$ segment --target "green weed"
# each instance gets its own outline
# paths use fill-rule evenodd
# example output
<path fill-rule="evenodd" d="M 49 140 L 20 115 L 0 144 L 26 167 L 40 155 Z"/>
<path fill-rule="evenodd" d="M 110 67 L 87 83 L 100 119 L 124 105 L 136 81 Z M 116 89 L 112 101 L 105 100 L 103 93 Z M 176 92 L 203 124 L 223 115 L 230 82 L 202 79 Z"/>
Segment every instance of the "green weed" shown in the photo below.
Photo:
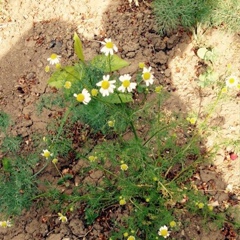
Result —
<path fill-rule="evenodd" d="M 169 31 L 175 30 L 181 26 L 188 29 L 195 29 L 198 25 L 211 26 L 216 26 L 229 30 L 236 32 L 240 30 L 240 21 L 238 16 L 240 7 L 240 2 L 233 0 L 222 1 L 202 0 L 197 0 L 193 1 L 189 0 L 153 0 L 153 6 L 154 12 L 156 16 L 156 20 L 159 26 L 160 31 L 162 34 Z"/>

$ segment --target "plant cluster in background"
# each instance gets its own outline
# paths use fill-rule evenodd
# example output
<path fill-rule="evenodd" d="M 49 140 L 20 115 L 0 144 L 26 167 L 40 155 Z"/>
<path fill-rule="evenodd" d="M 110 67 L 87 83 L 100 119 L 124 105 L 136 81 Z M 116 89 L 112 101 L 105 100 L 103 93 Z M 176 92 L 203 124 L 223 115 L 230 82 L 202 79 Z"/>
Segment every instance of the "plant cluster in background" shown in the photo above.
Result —
<path fill-rule="evenodd" d="M 201 193 L 193 183 L 191 179 L 198 165 L 205 161 L 206 154 L 201 151 L 200 143 L 202 140 L 194 126 L 197 120 L 195 115 L 189 116 L 187 120 L 180 116 L 170 115 L 162 109 L 162 102 L 167 98 L 162 86 L 154 86 L 155 79 L 152 68 L 143 63 L 139 63 L 139 70 L 135 77 L 128 74 L 119 75 L 117 71 L 129 64 L 114 53 L 119 50 L 109 37 L 99 43 L 102 43 L 101 53 L 88 62 L 85 61 L 82 44 L 78 36 L 74 33 L 74 49 L 79 61 L 69 66 L 61 66 L 59 55 L 53 54 L 47 59 L 50 65 L 45 68 L 45 72 L 53 72 L 47 84 L 60 90 L 56 93 L 41 99 L 41 108 L 50 106 L 54 104 L 63 109 L 63 113 L 53 125 L 49 126 L 49 135 L 44 136 L 36 145 L 36 152 L 26 156 L 20 156 L 19 151 L 20 140 L 15 139 L 13 144 L 1 144 L 6 156 L 3 160 L 0 175 L 4 198 L 0 199 L 0 210 L 5 213 L 5 220 L 0 222 L 2 227 L 11 227 L 10 217 L 20 214 L 21 210 L 29 206 L 33 200 L 40 199 L 52 202 L 53 216 L 57 216 L 60 222 L 67 222 L 73 211 L 84 208 L 83 218 L 86 224 L 92 224 L 103 212 L 122 213 L 121 218 L 117 220 L 116 216 L 110 216 L 112 230 L 109 239 L 124 239 L 128 240 L 143 239 L 161 239 L 173 236 L 189 223 L 184 222 L 185 213 L 200 216 L 204 222 L 215 222 L 221 226 L 227 219 L 226 215 L 219 214 L 217 208 L 209 198 Z M 36 188 L 36 178 L 42 174 L 45 168 L 49 166 L 53 167 L 59 177 L 55 185 L 51 183 L 45 182 L 46 190 L 42 192 Z M 1 113 L 1 130 L 7 139 L 6 129 L 9 125 L 8 115 Z M 82 162 L 82 167 L 75 172 L 70 169 L 61 170 L 61 165 L 69 165 Z M 226 81 L 228 85 L 234 85 L 235 78 L 229 76 Z M 151 102 L 147 101 L 149 94 L 154 94 L 154 98 Z M 39 160 L 41 168 L 36 170 L 34 167 Z M 73 185 L 72 181 L 77 176 L 80 180 Z M 71 193 L 66 193 L 61 189 L 71 189 Z M 207 61 L 213 60 L 209 52 Z M 206 53 L 200 56 L 205 57 Z"/>
<path fill-rule="evenodd" d="M 195 1 L 189 0 L 153 0 L 153 8 L 159 28 L 160 32 L 163 33 L 174 30 L 181 26 L 188 29 L 195 29 L 199 25 L 210 26 L 216 26 L 221 27 L 227 30 L 238 32 L 240 28 L 240 22 L 239 15 L 240 3 L 239 1 L 231 0 L 221 1 L 223 0 L 199 0 Z"/>

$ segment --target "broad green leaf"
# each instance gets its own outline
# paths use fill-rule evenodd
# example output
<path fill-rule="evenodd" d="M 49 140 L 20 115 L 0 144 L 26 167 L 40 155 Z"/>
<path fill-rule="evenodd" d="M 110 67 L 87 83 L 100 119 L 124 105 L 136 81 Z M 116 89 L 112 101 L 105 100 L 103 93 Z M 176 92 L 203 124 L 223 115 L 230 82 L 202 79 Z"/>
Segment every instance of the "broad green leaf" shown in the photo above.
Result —
<path fill-rule="evenodd" d="M 98 68 L 102 69 L 105 73 L 110 73 L 108 72 L 119 70 L 129 65 L 129 63 L 121 58 L 115 54 L 114 55 L 110 55 L 110 57 L 105 55 L 98 55 L 93 58 L 91 62 L 94 67 Z"/>
<path fill-rule="evenodd" d="M 132 102 L 133 101 L 132 96 L 130 93 L 122 93 L 116 94 L 118 93 L 113 93 L 108 96 L 104 97 L 100 97 L 102 102 L 117 104 L 121 103 L 125 103 Z"/>
<path fill-rule="evenodd" d="M 52 87 L 59 88 L 63 87 L 63 86 L 66 81 L 70 81 L 73 82 L 77 80 L 81 80 L 82 76 L 82 75 L 79 71 L 79 69 L 77 65 L 73 65 L 75 66 L 67 66 L 64 68 L 53 73 L 48 81 L 48 84 Z"/>
<path fill-rule="evenodd" d="M 84 57 L 83 52 L 82 43 L 76 32 L 74 34 L 73 40 L 74 38 L 74 50 L 79 59 L 83 62 L 84 62 Z"/>

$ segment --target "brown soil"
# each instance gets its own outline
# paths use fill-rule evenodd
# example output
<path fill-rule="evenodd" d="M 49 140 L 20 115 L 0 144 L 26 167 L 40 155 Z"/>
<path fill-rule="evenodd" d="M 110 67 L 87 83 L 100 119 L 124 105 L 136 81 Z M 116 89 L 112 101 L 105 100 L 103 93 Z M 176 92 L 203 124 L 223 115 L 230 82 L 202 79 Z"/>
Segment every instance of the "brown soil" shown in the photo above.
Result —
<path fill-rule="evenodd" d="M 36 104 L 42 94 L 52 92 L 52 89 L 47 86 L 48 75 L 44 70 L 49 55 L 54 52 L 61 56 L 63 66 L 75 60 L 72 37 L 75 30 L 83 41 L 85 57 L 89 59 L 99 52 L 100 46 L 98 42 L 106 37 L 111 37 L 119 48 L 119 55 L 132 64 L 121 72 L 135 74 L 138 68 L 138 63 L 143 61 L 152 66 L 157 83 L 162 84 L 166 90 L 170 92 L 171 96 L 164 105 L 166 111 L 173 112 L 177 111 L 186 116 L 190 113 L 206 107 L 216 98 L 214 92 L 211 88 L 200 92 L 196 81 L 200 59 L 196 55 L 196 47 L 211 46 L 216 47 L 218 56 L 214 66 L 219 75 L 223 74 L 227 64 L 231 63 L 235 75 L 239 75 L 240 62 L 238 57 L 240 53 L 240 35 L 226 34 L 216 29 L 199 35 L 197 40 L 190 34 L 181 29 L 171 34 L 161 37 L 157 33 L 157 28 L 148 2 L 141 2 L 139 7 L 129 6 L 127 1 L 61 0 L 57 1 L 47 0 L 43 1 L 37 0 L 5 0 L 2 4 L 3 9 L 0 18 L 0 44 L 1 48 L 0 59 L 0 109 L 10 114 L 13 120 L 14 124 L 11 130 L 13 134 L 22 136 L 27 145 L 33 133 L 45 131 L 47 123 L 55 113 L 52 109 L 46 110 L 39 116 L 36 111 Z M 230 160 L 229 153 L 234 151 L 231 141 L 238 140 L 240 131 L 240 116 L 239 93 L 233 92 L 229 101 L 221 103 L 210 124 L 220 126 L 217 133 L 210 133 L 206 140 L 206 147 L 210 148 L 213 143 L 220 143 L 224 139 L 230 143 L 220 149 L 211 166 L 203 166 L 197 171 L 196 176 L 200 184 L 207 184 L 214 183 L 214 193 L 211 197 L 221 205 L 229 201 L 229 195 L 223 192 L 228 184 L 233 185 L 235 199 L 240 200 L 240 160 L 239 156 L 234 162 Z M 99 239 L 107 239 L 110 228 L 106 219 L 100 218 L 91 226 L 86 226 L 80 212 L 72 214 L 67 224 L 60 223 L 57 216 L 53 214 L 48 208 L 40 209 L 34 205 L 30 210 L 25 212 L 15 223 L 13 227 L 6 229 L 0 229 L 0 240 L 19 240 L 46 239 L 50 240 Z M 178 234 L 177 239 L 185 239 L 214 240 L 229 239 L 227 235 L 211 226 L 211 233 L 199 231 L 198 220 L 189 218 L 190 226 Z M 117 209 L 113 216 L 110 211 L 105 213 L 109 218 L 122 214 Z M 55 177 L 48 172 L 47 177 L 51 181 Z M 94 175 L 91 179 L 99 179 Z"/>

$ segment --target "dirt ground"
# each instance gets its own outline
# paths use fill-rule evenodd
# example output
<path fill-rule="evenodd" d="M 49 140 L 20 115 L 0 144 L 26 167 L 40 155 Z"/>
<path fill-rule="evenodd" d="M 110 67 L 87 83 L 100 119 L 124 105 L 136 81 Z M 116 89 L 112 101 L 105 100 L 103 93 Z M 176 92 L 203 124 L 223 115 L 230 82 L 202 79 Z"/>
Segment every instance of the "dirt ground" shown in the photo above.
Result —
<path fill-rule="evenodd" d="M 199 67 L 199 59 L 196 54 L 196 46 L 215 47 L 217 54 L 217 59 L 214 66 L 219 75 L 224 74 L 227 64 L 231 63 L 234 75 L 240 77 L 240 34 L 224 33 L 217 29 L 198 34 L 198 40 L 181 29 L 172 34 L 161 37 L 157 34 L 157 29 L 148 1 L 140 2 L 140 7 L 130 6 L 127 0 L 118 1 L 104 0 L 100 1 L 88 0 L 17 0 L 4 0 L 2 4 L 2 12 L 0 16 L 0 109 L 10 114 L 15 124 L 12 128 L 12 132 L 23 137 L 26 142 L 32 133 L 44 131 L 51 116 L 51 110 L 46 110 L 39 116 L 36 112 L 36 103 L 40 96 L 52 90 L 47 85 L 49 74 L 44 71 L 48 58 L 53 52 L 61 55 L 61 64 L 65 65 L 75 60 L 72 37 L 75 30 L 83 41 L 85 57 L 89 59 L 99 52 L 100 46 L 99 42 L 106 37 L 112 38 L 119 49 L 119 55 L 132 64 L 121 72 L 136 74 L 139 62 L 146 62 L 153 67 L 156 81 L 172 94 L 163 107 L 170 112 L 177 111 L 187 115 L 205 108 L 215 99 L 215 93 L 212 88 L 200 92 L 196 80 Z M 240 128 L 240 100 L 238 91 L 232 93 L 230 99 L 220 104 L 210 124 L 219 127 L 217 132 L 211 132 L 206 139 L 206 147 L 211 148 L 212 144 L 219 143 L 225 139 L 228 144 L 220 148 L 211 168 L 204 166 L 200 169 L 198 177 L 203 182 L 213 181 L 217 190 L 213 198 L 221 204 L 227 201 L 229 196 L 224 191 L 228 185 L 232 184 L 236 199 L 240 201 L 240 157 L 234 161 L 230 160 L 229 154 L 234 151 L 240 156 L 240 152 L 235 150 L 231 142 L 239 140 Z M 78 214 L 72 216 L 68 224 L 62 224 L 47 210 L 32 208 L 21 217 L 11 229 L 0 229 L 0 240 L 20 240 L 45 239 L 49 240 L 98 239 L 107 239 L 107 231 L 104 225 L 97 223 L 90 228 L 86 227 Z M 211 234 L 198 231 L 197 221 L 193 221 L 190 229 L 182 231 L 179 239 L 219 240 L 226 239 L 221 232 L 214 229 Z M 52 221 L 43 221 L 46 216 Z"/>

